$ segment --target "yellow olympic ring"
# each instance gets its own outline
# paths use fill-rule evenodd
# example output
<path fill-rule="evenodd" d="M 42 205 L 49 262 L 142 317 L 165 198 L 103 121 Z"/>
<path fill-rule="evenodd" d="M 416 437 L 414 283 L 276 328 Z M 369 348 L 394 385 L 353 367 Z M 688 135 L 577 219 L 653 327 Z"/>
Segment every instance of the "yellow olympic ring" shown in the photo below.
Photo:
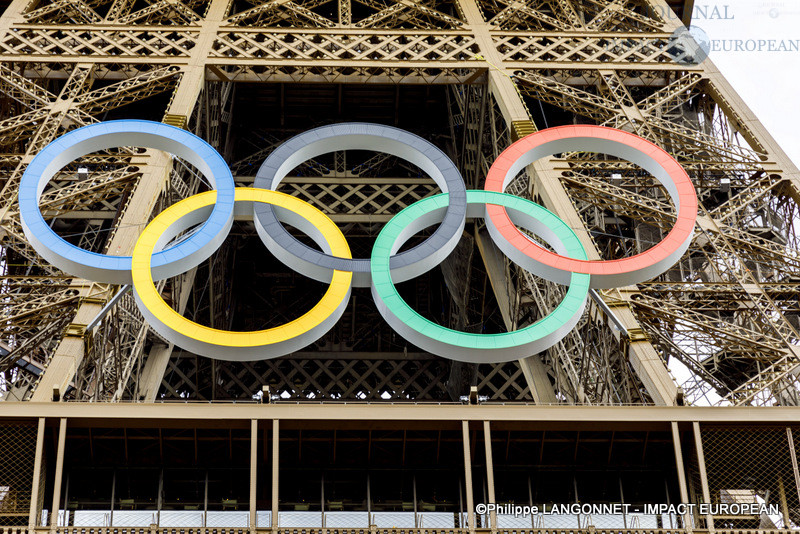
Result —
<path fill-rule="evenodd" d="M 188 198 L 166 209 L 149 223 L 137 241 L 132 256 L 132 278 L 135 297 L 149 324 L 158 332 L 169 339 L 181 338 L 181 347 L 199 354 L 220 359 L 244 361 L 260 360 L 293 352 L 313 342 L 330 329 L 341 316 L 350 297 L 352 272 L 335 270 L 327 290 L 317 305 L 300 317 L 286 324 L 265 330 L 246 332 L 225 331 L 200 325 L 184 317 L 170 307 L 161 297 L 154 284 L 151 268 L 151 257 L 167 244 L 170 238 L 187 227 L 186 220 L 193 222 L 202 221 L 206 212 L 215 205 L 217 191 L 208 191 Z M 252 203 L 267 203 L 280 207 L 297 217 L 292 219 L 294 225 L 314 238 L 329 254 L 344 258 L 352 258 L 345 236 L 332 220 L 320 210 L 301 200 L 281 192 L 252 188 L 235 188 L 236 214 L 253 216 Z"/>

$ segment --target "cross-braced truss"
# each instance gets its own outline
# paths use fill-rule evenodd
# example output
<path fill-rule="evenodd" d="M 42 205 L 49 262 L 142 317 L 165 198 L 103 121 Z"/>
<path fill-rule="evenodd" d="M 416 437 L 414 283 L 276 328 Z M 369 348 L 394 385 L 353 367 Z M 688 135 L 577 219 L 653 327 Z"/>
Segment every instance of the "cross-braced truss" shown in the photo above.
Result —
<path fill-rule="evenodd" d="M 565 403 L 674 403 L 679 395 L 666 365 L 678 359 L 692 374 L 682 385 L 686 401 L 695 403 L 798 404 L 800 258 L 797 253 L 798 171 L 710 62 L 687 65 L 670 36 L 680 25 L 684 3 L 651 0 L 15 0 L 0 18 L 0 269 L 4 388 L 9 398 L 46 400 L 55 387 L 75 398 L 103 400 L 170 398 L 244 398 L 267 386 L 290 398 L 443 399 L 459 397 L 471 383 L 491 399 Z M 417 130 L 447 150 L 471 187 L 480 187 L 491 162 L 510 142 L 538 128 L 579 121 L 625 129 L 660 144 L 682 163 L 694 181 L 701 205 L 694 241 L 680 262 L 657 280 L 599 294 L 574 332 L 546 353 L 503 365 L 471 367 L 448 362 L 400 345 L 385 328 L 363 329 L 381 321 L 358 299 L 340 325 L 311 350 L 273 361 L 238 365 L 206 361 L 179 351 L 147 330 L 128 293 L 115 300 L 121 288 L 72 279 L 43 262 L 23 237 L 15 198 L 20 176 L 37 151 L 64 132 L 96 121 L 130 116 L 164 121 L 202 135 L 228 159 L 240 185 L 249 185 L 256 167 L 278 143 L 316 123 L 311 109 L 328 109 L 316 121 L 342 120 L 350 109 L 376 121 L 404 125 L 418 117 Z M 196 170 L 159 152 L 128 147 L 91 154 L 61 170 L 44 193 L 41 210 L 59 233 L 88 250 L 128 253 L 141 226 L 164 207 L 205 187 Z M 592 258 L 613 259 L 643 251 L 662 238 L 674 220 L 674 210 L 661 188 L 637 166 L 605 156 L 573 152 L 532 166 L 512 184 L 513 192 L 544 203 L 577 229 Z M 516 328 L 536 320 L 556 305 L 563 291 L 504 261 L 478 222 L 472 225 L 439 275 L 447 288 L 437 295 L 429 289 L 438 279 L 419 280 L 417 290 L 441 299 L 416 303 L 444 324 L 461 328 Z M 379 225 L 405 206 L 438 190 L 419 171 L 378 153 L 358 159 L 343 153 L 305 163 L 286 181 L 285 190 L 320 207 L 346 228 L 364 254 Z M 211 261 L 185 275 L 160 284 L 161 293 L 180 311 L 220 327 L 236 324 L 236 297 L 225 284 L 245 250 L 228 244 Z M 281 112 L 268 126 L 249 125 L 250 107 L 270 106 Z M 438 130 L 422 125 L 427 110 L 413 116 L 431 101 L 445 124 Z M 338 88 L 329 101 L 298 84 Z M 375 88 L 347 109 L 348 90 Z M 233 241 L 245 244 L 253 229 L 242 225 Z M 258 101 L 259 88 L 281 87 Z"/>

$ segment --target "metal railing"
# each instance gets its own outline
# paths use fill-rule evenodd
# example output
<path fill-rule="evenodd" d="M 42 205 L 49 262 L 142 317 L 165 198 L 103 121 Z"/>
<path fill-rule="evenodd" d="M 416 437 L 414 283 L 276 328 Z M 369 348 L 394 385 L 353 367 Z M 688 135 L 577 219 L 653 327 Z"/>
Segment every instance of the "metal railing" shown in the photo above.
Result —
<path fill-rule="evenodd" d="M 251 529 L 249 511 L 157 510 L 60 510 L 57 527 L 86 529 L 109 528 L 116 529 L 153 528 L 160 531 L 178 528 L 181 533 L 193 529 Z M 277 529 L 281 531 L 294 531 L 306 533 L 316 529 L 331 530 L 375 529 L 396 532 L 407 530 L 468 530 L 468 517 L 466 513 L 424 511 L 426 512 L 308 511 L 279 511 Z M 496 531 L 570 531 L 653 532 L 682 531 L 683 518 L 673 514 L 656 515 L 633 513 L 629 514 L 588 515 L 584 514 L 539 514 L 520 516 L 497 514 Z M 261 529 L 272 529 L 272 515 L 270 511 L 261 510 L 256 512 L 256 521 L 252 528 Z M 491 514 L 475 514 L 475 528 L 481 530 L 491 529 Z M 41 523 L 46 529 L 49 524 L 48 511 L 43 509 Z"/>
<path fill-rule="evenodd" d="M 59 527 L 54 531 L 58 534 L 248 534 L 251 530 L 240 528 L 150 528 L 134 527 L 126 528 L 104 527 Z M 271 532 L 275 534 L 469 534 L 469 529 L 423 528 L 380 528 L 373 526 L 369 528 L 296 528 L 256 529 L 260 532 Z M 591 527 L 584 529 L 556 528 L 504 529 L 498 528 L 495 532 L 488 529 L 478 529 L 479 532 L 490 532 L 498 534 L 688 534 L 683 529 L 650 529 L 646 528 L 630 529 L 604 529 Z M 797 530 L 774 530 L 744 529 L 742 530 L 714 530 L 713 534 L 796 534 Z M 5 527 L 0 530 L 0 534 L 42 534 L 50 530 L 46 528 L 29 532 L 25 527 Z M 712 534 L 709 530 L 693 529 L 692 534 Z"/>

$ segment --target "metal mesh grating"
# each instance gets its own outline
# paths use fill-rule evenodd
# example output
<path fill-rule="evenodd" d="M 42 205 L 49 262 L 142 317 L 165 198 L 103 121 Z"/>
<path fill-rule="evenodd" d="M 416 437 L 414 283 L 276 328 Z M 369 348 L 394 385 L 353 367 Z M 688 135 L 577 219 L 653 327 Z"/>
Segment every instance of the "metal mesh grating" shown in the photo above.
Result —
<path fill-rule="evenodd" d="M 778 515 L 742 516 L 715 516 L 714 521 L 716 529 L 784 528 L 800 524 L 800 507 L 798 503 L 798 489 L 789 444 L 789 434 L 786 427 L 769 426 L 758 427 L 732 426 L 718 427 L 702 424 L 701 433 L 711 503 L 757 503 L 778 505 L 780 511 Z M 702 502 L 702 488 L 695 458 L 691 479 L 692 491 L 695 502 Z"/>
<path fill-rule="evenodd" d="M 43 454 L 42 456 L 39 480 L 38 494 L 37 497 L 36 521 L 41 523 L 42 513 L 44 507 L 46 484 L 48 470 L 47 469 L 47 455 Z"/>
<path fill-rule="evenodd" d="M 797 455 L 800 450 L 800 426 L 794 426 L 789 429 L 787 434 L 791 437 L 790 447 L 791 463 L 793 478 L 786 483 L 787 493 L 791 493 L 793 498 L 787 500 L 789 518 L 793 526 L 797 527 L 800 523 L 800 471 L 798 467 L 800 460 Z"/>
<path fill-rule="evenodd" d="M 36 427 L 32 422 L 12 423 L 5 422 L 0 424 L 0 524 L 7 526 L 27 525 L 30 506 L 33 470 L 36 444 Z"/>

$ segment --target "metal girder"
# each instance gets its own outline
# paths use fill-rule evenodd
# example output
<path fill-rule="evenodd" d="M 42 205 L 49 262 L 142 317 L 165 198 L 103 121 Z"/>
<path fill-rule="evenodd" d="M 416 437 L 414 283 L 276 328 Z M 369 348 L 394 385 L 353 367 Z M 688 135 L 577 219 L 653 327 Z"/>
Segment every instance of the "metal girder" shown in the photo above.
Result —
<path fill-rule="evenodd" d="M 47 363 L 46 358 L 37 358 L 35 353 L 36 349 L 58 337 L 70 319 L 70 315 L 62 310 L 61 313 L 53 314 L 51 320 L 38 329 L 33 335 L 27 336 L 23 342 L 18 345 L 11 351 L 0 359 L 0 370 L 7 372 L 15 367 L 27 367 L 33 365 L 39 370 L 45 367 Z"/>
<path fill-rule="evenodd" d="M 408 26 L 410 21 L 416 22 L 415 26 L 420 28 L 453 29 L 461 28 L 464 24 L 462 20 L 427 6 L 434 2 L 422 2 L 410 0 L 400 0 L 388 5 L 380 0 L 355 0 L 360 3 L 376 10 L 376 12 L 356 22 L 354 26 L 358 28 L 375 28 L 380 27 L 385 29 L 390 28 Z"/>
<path fill-rule="evenodd" d="M 726 301 L 742 302 L 744 311 L 733 315 L 736 320 L 759 332 L 752 337 L 759 339 L 775 337 L 781 341 L 781 355 L 765 366 L 760 363 L 742 372 L 745 379 L 728 385 L 730 391 L 721 393 L 728 402 L 765 404 L 786 402 L 795 397 L 798 385 L 794 373 L 800 361 L 795 348 L 797 333 L 794 322 L 797 312 L 795 304 L 778 298 L 767 288 L 771 284 L 793 281 L 798 276 L 791 257 L 794 247 L 794 228 L 770 226 L 769 220 L 791 218 L 797 209 L 797 197 L 793 192 L 798 179 L 798 171 L 719 73 L 713 63 L 707 61 L 705 72 L 708 82 L 702 86 L 707 95 L 699 104 L 708 103 L 703 109 L 708 131 L 730 143 L 738 142 L 729 132 L 740 134 L 751 148 L 760 153 L 764 172 L 715 208 L 706 212 L 707 218 L 701 226 L 715 252 L 712 256 L 715 271 L 721 273 L 721 280 L 734 285 L 736 297 L 727 292 L 717 296 L 718 305 L 725 305 Z M 765 245 L 778 256 L 774 261 L 765 261 L 763 256 L 753 253 L 753 246 Z M 759 361 L 757 354 L 742 354 L 743 361 Z M 663 3 L 652 1 L 654 8 L 664 8 Z M 677 27 L 679 23 L 671 20 L 667 26 Z M 753 239 L 753 232 L 762 236 Z M 760 230 L 766 224 L 769 230 Z"/>
<path fill-rule="evenodd" d="M 322 353 L 306 358 L 286 358 L 256 362 L 228 363 L 215 366 L 219 384 L 209 384 L 210 375 L 201 369 L 195 356 L 181 354 L 176 358 L 171 359 L 162 386 L 164 398 L 180 398 L 182 392 L 192 392 L 192 397 L 211 399 L 215 397 L 214 389 L 228 392 L 228 398 L 249 398 L 265 384 L 269 384 L 273 394 L 303 399 L 348 398 L 379 399 L 386 392 L 396 398 L 403 398 L 407 393 L 421 399 L 441 399 L 448 367 L 440 360 L 429 357 L 423 360 L 364 359 L 356 352 L 351 358 L 330 360 Z"/>
<path fill-rule="evenodd" d="M 691 84 L 685 83 L 697 77 L 688 72 L 661 91 L 670 96 L 664 100 L 663 95 L 648 100 L 641 106 L 633 100 L 616 71 L 601 71 L 600 75 L 604 82 L 600 87 L 610 92 L 610 97 L 594 94 L 532 72 L 519 72 L 515 78 L 523 83 L 522 90 L 553 105 L 568 109 L 607 125 L 622 129 L 633 128 L 638 135 L 663 144 L 667 143 L 679 159 L 702 156 L 711 151 L 718 159 L 738 161 L 749 163 L 760 163 L 762 154 L 741 146 L 730 143 L 726 144 L 714 137 L 652 113 L 657 109 L 662 112 L 669 111 L 679 105 L 676 100 L 682 96 L 684 104 L 690 97 L 689 88 L 695 86 L 699 79 Z M 659 104 L 666 105 L 665 109 L 659 108 Z"/>
<path fill-rule="evenodd" d="M 180 76 L 178 67 L 166 66 L 151 70 L 140 75 L 82 94 L 75 99 L 75 106 L 88 115 L 98 115 L 118 107 L 147 98 L 154 95 L 174 88 Z"/>
<path fill-rule="evenodd" d="M 550 4 L 561 19 L 566 21 L 574 28 L 584 28 L 585 24 L 582 15 L 571 0 L 549 0 Z"/>
<path fill-rule="evenodd" d="M 631 360 L 629 364 L 626 347 L 606 340 L 595 355 L 589 347 L 592 333 L 607 331 L 594 329 L 591 320 L 583 323 L 585 330 L 577 329 L 548 352 L 551 372 L 558 396 L 564 402 L 576 403 L 611 402 L 653 402 L 667 404 L 673 403 L 674 389 L 653 349 L 644 349 L 642 340 L 635 340 L 631 345 Z M 502 117 L 509 132 L 516 131 L 514 125 L 524 124 L 533 130 L 530 115 L 520 94 L 508 77 L 503 75 L 503 59 L 498 51 L 486 56 L 486 61 L 496 69 L 489 72 L 489 86 L 499 108 L 498 117 Z M 522 320 L 532 321 L 553 309 L 560 299 L 561 289 L 554 285 L 538 281 L 522 269 L 516 273 L 522 283 L 516 288 L 517 298 L 528 299 L 539 315 Z M 538 176 L 537 184 L 548 184 L 549 192 L 537 199 L 571 222 L 570 226 L 578 228 L 579 223 L 575 215 L 569 215 L 572 209 L 563 191 L 549 176 L 554 172 L 546 166 L 536 166 L 528 171 Z M 466 19 L 475 30 L 479 45 L 491 40 L 486 27 L 478 22 L 478 9 L 474 3 L 465 0 L 459 3 Z M 518 180 L 509 187 L 509 191 L 528 196 L 531 192 L 527 180 Z M 496 155 L 511 138 L 502 139 L 493 134 L 491 151 Z M 652 400 L 641 393 L 645 386 Z M 625 315 L 625 320 L 635 324 L 631 315 Z M 482 172 L 489 168 L 487 162 Z M 533 379 L 533 374 L 529 373 L 529 380 Z M 531 389 L 538 387 L 532 382 Z M 632 369 L 639 375 L 637 379 Z"/>
<path fill-rule="evenodd" d="M 450 403 L 432 409 L 428 403 L 411 404 L 401 407 L 391 403 L 299 403 L 295 402 L 263 404 L 254 401 L 250 403 L 197 403 L 187 402 L 142 404 L 134 403 L 95 403 L 87 402 L 0 404 L 0 415 L 9 419 L 56 418 L 63 417 L 83 422 L 102 420 L 108 422 L 110 428 L 141 425 L 142 420 L 161 421 L 165 424 L 173 424 L 177 421 L 208 421 L 216 424 L 228 421 L 275 420 L 298 422 L 306 421 L 316 425 L 320 421 L 355 421 L 373 424 L 383 421 L 395 425 L 403 421 L 446 423 L 465 421 L 508 423 L 533 422 L 551 424 L 554 429 L 560 424 L 584 423 L 596 431 L 596 424 L 625 428 L 633 428 L 644 423 L 653 423 L 667 429 L 672 422 L 680 424 L 698 421 L 703 424 L 774 425 L 795 425 L 800 416 L 800 407 L 783 407 L 779 409 L 742 407 L 720 410 L 715 407 L 591 406 L 511 406 L 506 403 L 486 403 L 475 406 Z"/>
<path fill-rule="evenodd" d="M 584 64 L 583 69 L 597 64 L 597 68 L 612 67 L 619 64 L 629 64 L 634 63 L 644 68 L 664 68 L 677 71 L 681 66 L 674 62 L 668 51 L 669 34 L 627 34 L 623 33 L 595 34 L 588 32 L 558 32 L 526 33 L 497 31 L 491 33 L 493 45 L 497 48 L 506 62 L 519 62 L 522 69 L 528 62 L 552 62 L 556 64 L 565 64 L 577 62 Z"/>
<path fill-rule="evenodd" d="M 15 116 L 0 122 L 0 145 L 15 143 L 20 139 L 28 137 L 37 129 L 40 122 L 48 115 L 48 111 L 43 109 L 37 109 L 24 114 Z"/>
<path fill-rule="evenodd" d="M 145 24 L 149 25 L 164 24 L 168 24 L 185 26 L 198 24 L 202 17 L 196 13 L 191 8 L 179 1 L 175 0 L 161 0 L 137 11 L 118 16 L 114 22 L 121 24 Z"/>
<path fill-rule="evenodd" d="M 658 226 L 664 234 L 673 226 L 675 218 L 674 211 L 668 202 L 636 191 L 637 186 L 618 186 L 591 175 L 572 171 L 561 179 L 564 183 L 569 185 L 574 199 L 586 205 L 593 205 L 609 211 L 623 211 L 626 216 L 636 220 Z M 749 261 L 772 265 L 774 269 L 781 271 L 788 277 L 800 271 L 800 256 L 795 249 L 764 238 L 754 232 L 757 228 L 744 229 L 726 225 L 720 219 L 715 217 L 716 229 L 735 247 L 739 254 L 744 254 Z M 693 247 L 701 248 L 709 242 L 708 237 L 699 230 Z"/>
<path fill-rule="evenodd" d="M 284 24 L 303 27 L 308 26 L 316 28 L 332 28 L 336 26 L 335 22 L 315 13 L 312 9 L 330 0 L 323 1 L 319 0 L 305 4 L 299 4 L 290 0 L 273 0 L 237 14 L 229 18 L 226 22 L 232 25 L 247 26 L 251 25 L 268 27 Z"/>
<path fill-rule="evenodd" d="M 514 26 L 518 27 L 528 19 L 529 21 L 539 25 L 541 29 L 549 29 L 568 30 L 572 28 L 566 23 L 543 12 L 539 8 L 542 2 L 520 1 L 515 2 L 508 2 L 504 8 L 492 16 L 488 22 L 494 26 L 505 29 L 509 26 Z"/>
<path fill-rule="evenodd" d="M 637 103 L 637 107 L 645 114 L 649 114 L 654 111 L 669 112 L 675 108 L 685 104 L 687 92 L 692 91 L 702 80 L 702 74 L 695 72 L 686 72 L 670 83 Z"/>
<path fill-rule="evenodd" d="M 459 30 L 461 22 L 451 18 L 454 30 L 406 29 L 337 29 L 333 21 L 322 25 L 325 29 L 270 28 L 222 26 L 217 34 L 207 62 L 219 66 L 257 66 L 262 68 L 301 67 L 340 68 L 362 66 L 366 68 L 391 70 L 444 68 L 453 69 L 475 69 L 476 56 L 490 46 L 497 48 L 510 73 L 516 69 L 549 68 L 573 69 L 576 61 L 599 68 L 621 68 L 633 62 L 651 69 L 672 71 L 690 68 L 673 63 L 665 49 L 668 35 L 656 39 L 638 34 L 552 32 L 536 34 L 490 31 L 491 41 L 478 48 L 470 31 Z M 22 25 L 13 32 L 0 36 L 0 48 L 6 61 L 51 63 L 53 55 L 58 55 L 60 63 L 70 62 L 170 64 L 175 65 L 186 64 L 193 53 L 200 32 L 191 28 L 168 29 L 158 26 L 119 31 L 114 25 Z"/>
<path fill-rule="evenodd" d="M 57 97 L 35 82 L 21 75 L 4 65 L 0 64 L 0 87 L 4 95 L 13 99 L 28 108 L 33 109 L 38 109 L 51 103 Z"/>
<path fill-rule="evenodd" d="M 310 179 L 285 181 L 284 192 L 301 198 L 343 221 L 349 220 L 347 216 L 353 216 L 352 220 L 357 220 L 360 214 L 366 220 L 383 221 L 388 220 L 394 213 L 416 201 L 439 191 L 435 183 L 428 179 L 405 179 L 401 181 L 379 178 L 355 180 L 348 182 L 342 180 L 319 178 L 321 179 L 308 178 Z"/>
<path fill-rule="evenodd" d="M 677 357 L 697 374 L 684 388 L 689 401 L 702 401 L 712 388 L 727 402 L 763 404 L 788 401 L 796 389 L 798 307 L 790 295 L 800 270 L 795 229 L 800 193 L 799 172 L 708 61 L 698 66 L 678 65 L 669 53 L 669 38 L 678 25 L 661 0 L 645 0 L 644 9 L 632 0 L 533 0 L 457 2 L 455 8 L 433 1 L 266 0 L 237 13 L 227 2 L 215 1 L 207 10 L 199 1 L 153 0 L 142 8 L 129 0 L 50 1 L 30 8 L 18 0 L 0 20 L 0 85 L 10 109 L 0 122 L 3 157 L 2 229 L 7 250 L 54 282 L 40 286 L 9 280 L 6 315 L 19 342 L 47 337 L 34 323 L 53 316 L 66 294 L 74 296 L 69 309 L 80 309 L 60 347 L 38 344 L 45 363 L 56 352 L 42 380 L 40 397 L 83 364 L 80 328 L 100 305 L 114 291 L 77 282 L 67 286 L 24 242 L 14 204 L 15 187 L 26 164 L 41 147 L 66 130 L 91 122 L 111 109 L 172 90 L 167 116 L 198 127 L 195 102 L 206 80 L 229 82 L 291 82 L 406 84 L 453 84 L 451 118 L 455 152 L 469 182 L 478 188 L 488 166 L 530 114 L 525 104 L 547 103 L 605 125 L 631 130 L 660 144 L 678 158 L 695 181 L 704 211 L 692 247 L 678 265 L 655 282 L 603 295 L 630 333 L 627 337 L 611 330 L 604 310 L 591 308 L 583 325 L 543 358 L 537 379 L 551 382 L 559 402 L 670 402 L 670 383 L 661 358 Z M 569 153 L 532 170 L 533 189 L 522 179 L 514 191 L 542 200 L 577 227 L 584 226 L 584 243 L 609 259 L 645 248 L 672 224 L 672 208 L 631 164 Z M 82 240 L 118 252 L 130 247 L 134 233 L 126 229 L 144 222 L 155 205 L 182 197 L 194 189 L 191 173 L 168 173 L 170 164 L 158 155 L 136 159 L 125 152 L 89 157 L 97 167 L 116 159 L 114 166 L 76 180 L 72 170 L 61 173 L 42 204 L 46 214 L 88 224 Z M 366 224 L 384 220 L 395 210 L 435 191 L 431 183 L 384 180 L 356 174 L 344 180 L 327 177 L 286 182 L 292 193 L 323 207 L 338 221 Z M 157 370 L 138 391 L 142 365 L 148 369 L 146 329 L 120 307 L 95 340 L 81 388 L 85 395 L 117 399 L 142 392 L 152 398 Z M 560 290 L 504 265 L 507 281 L 512 287 L 508 315 L 521 325 L 555 305 Z M 513 366 L 478 371 L 478 382 L 499 398 L 522 398 L 527 394 L 520 376 L 527 369 Z M 215 88 L 204 95 L 215 121 L 224 115 L 222 91 Z M 196 130 L 218 146 L 225 143 L 218 121 Z M 153 369 L 163 369 L 170 347 L 151 351 Z M 100 236 L 101 221 L 112 221 L 105 242 Z M 117 82 L 91 90 L 98 78 Z M 148 186 L 153 175 L 168 191 Z M 122 333 L 119 347 L 108 344 L 116 332 Z M 621 182 L 608 183 L 610 173 L 621 173 Z M 263 159 L 260 152 L 241 165 Z"/>
<path fill-rule="evenodd" d="M 82 0 L 56 0 L 41 7 L 24 14 L 27 21 L 32 23 L 57 20 L 78 23 L 96 23 L 102 20 L 94 8 L 101 4 L 97 0 L 86 2 Z"/>
<path fill-rule="evenodd" d="M 790 247 L 759 238 L 752 230 L 740 226 L 764 200 L 768 203 L 770 194 L 780 194 L 780 177 L 765 171 L 770 165 L 764 152 L 764 144 L 749 133 L 750 148 L 732 139 L 721 139 L 714 130 L 714 122 L 727 120 L 712 110 L 709 133 L 698 133 L 699 124 L 686 122 L 685 104 L 708 89 L 699 76 L 686 73 L 661 90 L 636 103 L 622 81 L 618 71 L 600 72 L 597 94 L 533 73 L 520 73 L 516 78 L 524 83 L 523 88 L 538 98 L 618 128 L 632 128 L 640 135 L 666 146 L 680 160 L 691 160 L 696 174 L 704 169 L 701 162 L 710 160 L 714 172 L 728 174 L 726 181 L 737 188 L 736 193 L 727 200 L 713 208 L 706 222 L 702 241 L 713 248 L 708 261 L 715 265 L 715 272 L 724 279 L 739 280 L 741 294 L 751 303 L 752 311 L 761 311 L 748 319 L 760 325 L 754 328 L 751 336 L 763 335 L 764 329 L 780 331 L 779 337 L 786 348 L 780 353 L 782 357 L 775 365 L 781 364 L 790 369 L 789 361 L 796 357 L 791 347 L 797 334 L 782 314 L 793 309 L 774 302 L 761 290 L 750 269 L 744 270 L 736 267 L 740 263 L 768 265 L 776 272 L 792 276 L 797 272 Z M 621 211 L 638 219 L 653 215 L 665 230 L 671 222 L 662 209 L 647 207 L 652 200 L 631 197 L 632 193 L 604 184 L 591 176 L 575 172 L 567 165 L 563 180 L 579 191 L 578 201 L 612 211 Z M 757 171 L 755 180 L 741 181 L 739 174 L 746 169 Z M 700 194 L 704 202 L 716 202 L 709 193 L 701 189 Z M 732 399 L 738 397 L 733 391 L 721 391 Z M 737 125 L 742 122 L 735 117 L 727 123 Z M 711 186 L 718 190 L 722 182 L 718 179 Z M 582 163 L 582 169 L 592 168 L 592 163 Z M 714 330 L 708 325 L 702 327 L 698 324 L 694 327 Z M 740 255 L 747 260 L 733 259 Z M 785 333 L 780 325 L 786 324 Z"/>
<path fill-rule="evenodd" d="M 80 217 L 82 212 L 87 212 L 84 218 L 93 218 L 93 213 L 105 210 L 112 214 L 116 213 L 123 194 L 134 185 L 142 174 L 137 170 L 125 168 L 116 171 L 93 173 L 86 179 L 59 183 L 56 187 L 44 193 L 40 205 L 45 217 L 62 217 L 67 214 L 73 217 Z"/>

